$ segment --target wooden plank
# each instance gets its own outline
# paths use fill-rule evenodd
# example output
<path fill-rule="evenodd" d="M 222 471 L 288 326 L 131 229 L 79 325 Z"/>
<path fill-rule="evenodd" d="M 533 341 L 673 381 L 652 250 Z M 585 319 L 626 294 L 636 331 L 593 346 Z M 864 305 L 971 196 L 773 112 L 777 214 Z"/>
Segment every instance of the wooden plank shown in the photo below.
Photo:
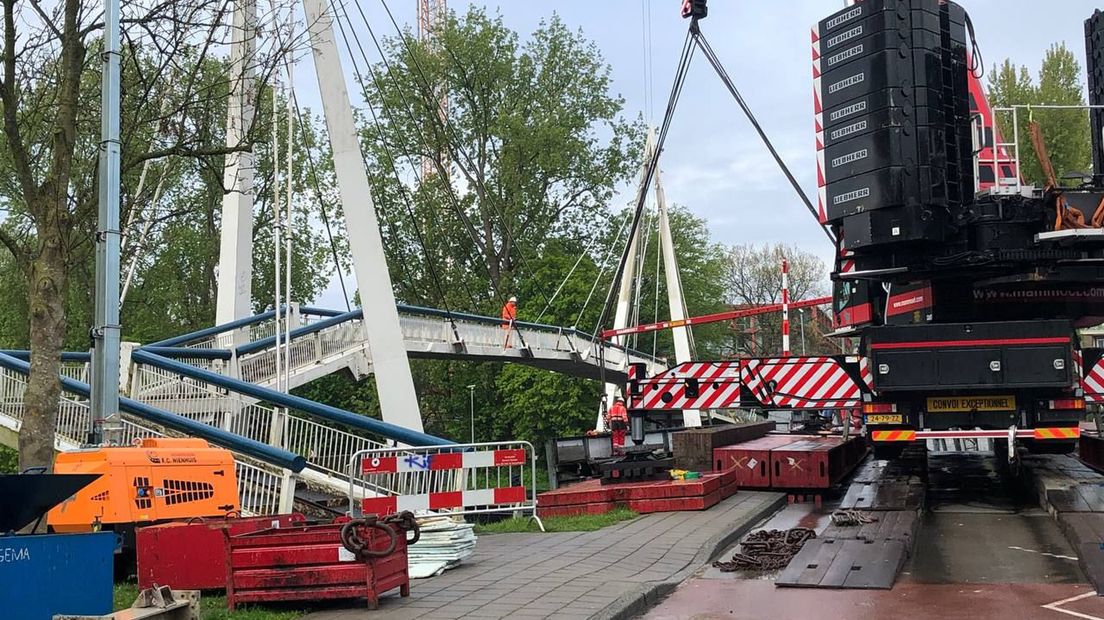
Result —
<path fill-rule="evenodd" d="M 672 447 L 676 468 L 691 471 L 712 471 L 714 448 L 725 446 L 763 437 L 776 428 L 775 422 L 765 421 L 745 424 L 722 425 L 698 428 L 676 432 L 671 435 Z"/>
<path fill-rule="evenodd" d="M 847 588 L 864 589 L 890 589 L 904 561 L 906 553 L 905 544 L 900 541 L 879 541 L 815 539 L 807 542 L 774 582 L 781 587 Z"/>

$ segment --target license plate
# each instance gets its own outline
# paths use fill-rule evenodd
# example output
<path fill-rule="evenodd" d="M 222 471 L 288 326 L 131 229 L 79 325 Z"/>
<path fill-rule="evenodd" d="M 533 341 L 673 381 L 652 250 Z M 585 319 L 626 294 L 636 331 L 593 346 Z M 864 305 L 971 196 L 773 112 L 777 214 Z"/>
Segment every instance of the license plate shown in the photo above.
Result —
<path fill-rule="evenodd" d="M 1006 395 L 1004 396 L 966 396 L 944 397 L 928 397 L 927 402 L 927 409 L 928 413 L 964 412 L 977 411 L 981 412 L 1002 411 L 1016 410 L 1016 401 L 1014 396 Z"/>
<path fill-rule="evenodd" d="M 866 415 L 866 424 L 903 424 L 903 416 L 899 414 L 895 415 L 877 414 L 870 414 Z"/>

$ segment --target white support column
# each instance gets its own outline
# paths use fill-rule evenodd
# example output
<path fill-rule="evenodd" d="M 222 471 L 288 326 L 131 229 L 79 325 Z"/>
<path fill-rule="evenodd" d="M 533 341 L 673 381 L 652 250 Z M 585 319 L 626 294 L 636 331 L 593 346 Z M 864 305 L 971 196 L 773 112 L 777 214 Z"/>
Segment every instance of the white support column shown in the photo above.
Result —
<path fill-rule="evenodd" d="M 303 0 L 312 45 L 315 68 L 321 94 L 339 189 L 345 215 L 352 256 L 364 314 L 362 323 L 370 350 L 383 420 L 420 432 L 423 427 L 375 209 L 358 140 L 349 97 L 334 35 L 332 20 L 324 0 Z"/>
<path fill-rule="evenodd" d="M 615 310 L 613 329 L 620 329 L 627 326 L 633 302 L 633 287 L 636 277 L 636 257 L 639 235 L 643 234 L 642 227 L 638 227 L 637 234 L 629 239 L 628 258 L 619 283 L 617 303 Z M 646 141 L 637 195 L 645 191 L 644 184 L 646 179 L 648 162 L 652 159 L 654 151 L 654 133 L 650 128 Z M 619 385 L 607 383 L 605 387 L 605 401 L 607 410 L 614 402 Z M 600 431 L 605 430 L 605 423 L 602 415 L 603 409 L 600 404 L 595 428 Z M 616 336 L 610 341 L 614 344 L 624 347 L 626 340 L 625 336 Z M 630 356 L 624 355 L 623 368 L 627 370 Z"/>
<path fill-rule="evenodd" d="M 687 319 L 687 313 L 679 269 L 671 232 L 665 195 L 661 182 L 659 169 L 655 173 L 657 211 L 659 220 L 660 250 L 663 256 L 670 317 L 671 321 Z M 689 327 L 684 326 L 671 329 L 674 342 L 676 362 L 681 363 L 691 361 L 693 356 L 691 338 Z M 699 410 L 683 409 L 683 424 L 687 427 L 701 427 L 701 414 Z"/>
<path fill-rule="evenodd" d="M 226 155 L 223 185 L 229 192 L 223 197 L 216 311 L 216 325 L 250 316 L 252 309 L 251 304 L 253 197 L 254 159 L 251 151 L 239 151 Z M 234 13 L 232 40 L 230 54 L 231 74 L 234 78 L 228 108 L 226 142 L 228 146 L 235 146 L 243 142 L 253 122 L 256 100 L 256 74 L 251 65 L 254 61 L 257 34 L 255 0 L 238 0 Z M 235 342 L 247 341 L 248 329 L 235 330 Z"/>

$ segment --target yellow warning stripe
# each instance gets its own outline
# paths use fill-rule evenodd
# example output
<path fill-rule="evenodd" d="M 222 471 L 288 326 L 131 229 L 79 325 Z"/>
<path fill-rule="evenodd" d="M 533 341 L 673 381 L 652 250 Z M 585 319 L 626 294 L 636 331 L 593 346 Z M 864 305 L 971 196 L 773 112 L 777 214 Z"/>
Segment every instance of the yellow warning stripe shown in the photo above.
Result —
<path fill-rule="evenodd" d="M 1055 427 L 1053 428 L 1038 428 L 1034 429 L 1034 439 L 1074 439 L 1080 436 L 1080 427 Z"/>
<path fill-rule="evenodd" d="M 911 441 L 915 440 L 916 431 L 912 430 L 875 430 L 871 432 L 873 441 Z"/>

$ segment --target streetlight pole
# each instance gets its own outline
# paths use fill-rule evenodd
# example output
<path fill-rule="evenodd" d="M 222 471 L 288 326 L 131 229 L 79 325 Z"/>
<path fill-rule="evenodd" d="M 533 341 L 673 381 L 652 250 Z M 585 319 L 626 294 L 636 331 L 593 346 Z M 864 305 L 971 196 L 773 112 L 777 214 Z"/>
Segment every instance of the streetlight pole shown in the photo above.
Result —
<path fill-rule="evenodd" d="M 806 345 L 804 325 L 804 317 L 805 311 L 803 308 L 799 310 L 800 334 L 802 345 L 802 356 L 806 355 Z"/>
<path fill-rule="evenodd" d="M 470 431 L 471 435 L 470 439 L 470 443 L 475 444 L 474 412 L 474 393 L 475 385 L 468 385 L 467 388 L 469 389 L 470 397 Z"/>

